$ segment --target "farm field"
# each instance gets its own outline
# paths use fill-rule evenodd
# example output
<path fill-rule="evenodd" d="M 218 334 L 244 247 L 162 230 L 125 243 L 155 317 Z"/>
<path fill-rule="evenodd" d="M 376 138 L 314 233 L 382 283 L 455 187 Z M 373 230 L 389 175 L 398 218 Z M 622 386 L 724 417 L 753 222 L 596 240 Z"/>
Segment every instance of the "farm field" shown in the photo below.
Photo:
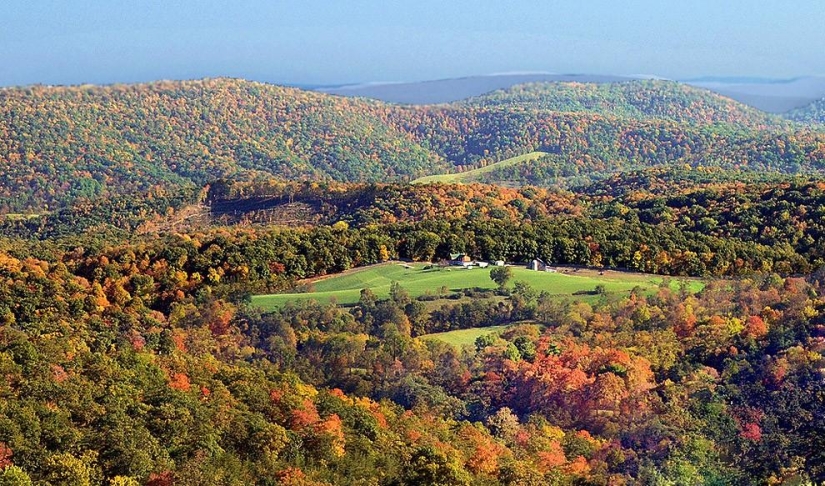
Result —
<path fill-rule="evenodd" d="M 440 174 L 422 177 L 413 181 L 416 184 L 439 183 L 462 183 L 471 182 L 477 177 L 481 175 L 507 166 L 514 165 L 539 158 L 547 153 L 536 151 L 504 160 L 484 167 L 464 172 L 458 173 Z"/>
<path fill-rule="evenodd" d="M 424 339 L 435 339 L 457 347 L 461 347 L 467 345 L 473 345 L 477 338 L 492 333 L 501 333 L 510 326 L 503 325 L 501 326 L 496 326 L 477 328 L 464 329 L 432 334 L 424 335 L 419 338 Z"/>
<path fill-rule="evenodd" d="M 455 267 L 426 269 L 424 264 L 413 264 L 387 263 L 349 271 L 339 275 L 328 276 L 312 283 L 313 292 L 263 295 L 254 296 L 251 303 L 266 310 L 278 308 L 288 303 L 312 299 L 322 302 L 334 301 L 341 305 L 354 304 L 359 300 L 361 289 L 369 288 L 380 298 L 388 296 L 392 282 L 397 282 L 414 298 L 428 293 L 436 295 L 443 286 L 452 292 L 470 288 L 493 289 L 497 286 L 489 277 L 489 269 Z M 593 291 L 597 285 L 604 285 L 606 293 L 625 293 L 637 286 L 651 292 L 662 282 L 662 277 L 653 275 L 612 271 L 607 271 L 601 276 L 598 271 L 565 269 L 557 273 L 531 271 L 521 266 L 512 266 L 513 277 L 511 282 L 523 281 L 540 291 L 546 291 L 560 297 L 575 297 L 584 300 L 596 297 L 584 295 L 574 296 L 574 293 Z M 703 284 L 698 280 L 689 280 L 690 291 L 699 291 Z"/>

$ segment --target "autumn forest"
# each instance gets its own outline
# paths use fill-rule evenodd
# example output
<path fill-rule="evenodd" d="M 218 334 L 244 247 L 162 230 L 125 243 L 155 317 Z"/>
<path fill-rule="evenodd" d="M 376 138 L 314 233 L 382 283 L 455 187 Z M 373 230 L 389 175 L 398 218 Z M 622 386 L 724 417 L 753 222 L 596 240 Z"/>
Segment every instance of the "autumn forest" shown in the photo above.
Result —
<path fill-rule="evenodd" d="M 129 85 L 7 88 L 0 90 L 0 485 L 176 485 L 786 485 L 825 484 L 825 135 L 822 102 L 783 115 L 769 114 L 703 89 L 669 81 L 525 84 L 448 104 L 412 106 L 224 78 Z M 364 271 L 398 266 L 452 283 L 422 290 L 396 280 L 381 292 Z M 606 283 L 575 292 L 518 278 L 532 260 L 560 279 L 604 278 Z M 362 285 L 350 303 L 322 297 L 335 278 L 348 278 Z M 306 293 L 310 298 L 262 308 L 257 296 Z M 454 284 L 456 271 L 483 277 L 488 286 Z M 414 182 L 423 176 L 470 174 L 463 182 Z"/>

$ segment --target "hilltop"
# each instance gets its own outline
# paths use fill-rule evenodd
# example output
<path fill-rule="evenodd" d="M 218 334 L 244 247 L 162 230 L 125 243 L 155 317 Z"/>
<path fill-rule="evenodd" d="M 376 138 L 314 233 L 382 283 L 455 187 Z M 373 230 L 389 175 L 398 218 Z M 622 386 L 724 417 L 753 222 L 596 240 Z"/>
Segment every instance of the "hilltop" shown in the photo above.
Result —
<path fill-rule="evenodd" d="M 527 83 L 466 100 L 465 105 L 480 107 L 502 107 L 528 109 L 556 112 L 590 113 L 623 118 L 668 120 L 686 123 L 725 123 L 758 128 L 764 128 L 779 125 L 781 119 L 710 91 L 671 81 L 640 80 L 615 83 Z"/>

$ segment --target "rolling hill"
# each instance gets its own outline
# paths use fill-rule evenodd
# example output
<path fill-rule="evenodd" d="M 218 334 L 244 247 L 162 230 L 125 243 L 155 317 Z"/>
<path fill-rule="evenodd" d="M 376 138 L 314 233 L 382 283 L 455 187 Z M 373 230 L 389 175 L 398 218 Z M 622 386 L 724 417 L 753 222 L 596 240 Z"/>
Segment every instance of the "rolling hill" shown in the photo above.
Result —
<path fill-rule="evenodd" d="M 472 97 L 476 97 L 498 90 L 505 90 L 524 83 L 558 83 L 563 82 L 608 84 L 651 78 L 650 76 L 621 76 L 574 74 L 526 73 L 505 73 L 426 81 L 410 82 L 379 82 L 351 85 L 313 87 L 316 91 L 343 96 L 369 98 L 394 103 L 420 105 L 457 102 Z M 679 81 L 683 84 L 705 89 L 762 111 L 779 114 L 803 107 L 825 96 L 825 78 L 814 76 L 789 79 L 762 79 L 715 77 L 706 77 Z"/>
<path fill-rule="evenodd" d="M 0 90 L 0 170 L 0 201 L 15 210 L 59 203 L 79 197 L 92 197 L 110 192 L 145 190 L 156 185 L 202 184 L 245 171 L 261 171 L 289 179 L 318 178 L 365 180 L 418 174 L 445 165 L 438 157 L 379 119 L 381 112 L 377 103 L 333 97 L 300 90 L 229 79 L 171 82 L 124 86 L 55 88 L 41 87 Z"/>
<path fill-rule="evenodd" d="M 825 380 L 825 166 L 825 133 L 772 119 L 702 91 L 656 81 L 604 88 L 585 85 L 532 85 L 449 106 L 402 106 L 224 79 L 125 86 L 0 90 L 0 485 L 268 484 L 299 485 L 503 484 L 819 484 L 825 482 Z M 458 252 L 483 261 L 525 262 L 541 257 L 556 273 L 513 267 L 510 282 L 491 280 L 491 268 L 462 269 L 440 264 Z M 406 183 L 428 173 L 437 181 L 503 180 L 544 185 L 583 182 L 574 192 L 554 187 Z"/>
<path fill-rule="evenodd" d="M 528 83 L 497 91 L 467 100 L 464 104 L 477 107 L 498 107 L 505 106 L 511 109 L 519 108 L 555 112 L 591 113 L 622 118 L 671 120 L 676 122 L 693 123 L 726 123 L 759 128 L 771 127 L 780 124 L 781 119 L 707 90 L 669 81 L 630 81 L 618 83 Z"/>
<path fill-rule="evenodd" d="M 506 164 L 494 168 L 499 175 L 482 174 L 482 180 L 501 178 L 519 183 L 552 184 L 565 177 L 601 177 L 621 170 L 671 164 L 707 165 L 748 170 L 791 172 L 820 170 L 824 158 L 825 134 L 793 131 L 770 117 L 703 90 L 687 88 L 671 82 L 648 81 L 609 85 L 558 84 L 530 85 L 452 105 L 401 106 L 360 99 L 353 99 L 233 79 L 212 79 L 200 81 L 164 82 L 135 85 L 21 88 L 0 90 L 0 214 L 15 213 L 38 214 L 81 202 L 119 195 L 141 195 L 163 191 L 197 190 L 218 179 L 263 176 L 284 180 L 361 182 L 404 181 L 435 174 L 464 173 L 536 151 L 553 155 L 540 164 Z"/>

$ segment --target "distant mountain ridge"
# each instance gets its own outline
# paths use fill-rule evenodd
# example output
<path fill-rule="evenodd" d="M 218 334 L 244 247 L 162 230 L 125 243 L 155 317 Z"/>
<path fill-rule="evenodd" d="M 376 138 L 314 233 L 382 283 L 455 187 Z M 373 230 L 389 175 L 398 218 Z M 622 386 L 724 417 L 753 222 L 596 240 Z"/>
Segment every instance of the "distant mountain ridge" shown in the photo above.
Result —
<path fill-rule="evenodd" d="M 692 85 L 705 88 L 770 113 L 784 113 L 801 108 L 825 97 L 825 77 L 819 76 L 810 76 L 783 80 L 773 80 L 758 82 L 705 81 L 687 82 Z"/>
<path fill-rule="evenodd" d="M 789 112 L 786 116 L 790 120 L 802 123 L 814 125 L 825 125 L 825 98 L 822 98 L 808 105 Z"/>
<path fill-rule="evenodd" d="M 494 91 L 525 83 L 544 82 L 567 82 L 608 83 L 633 80 L 638 78 L 622 76 L 534 73 L 523 73 L 519 74 L 506 74 L 474 76 L 418 82 L 378 83 L 368 83 L 330 88 L 322 88 L 317 91 L 335 95 L 368 98 L 394 103 L 420 105 L 450 103 L 485 94 Z"/>
<path fill-rule="evenodd" d="M 367 83 L 347 86 L 323 87 L 315 89 L 321 92 L 343 96 L 369 98 L 394 103 L 420 105 L 456 102 L 525 83 L 551 82 L 615 83 L 644 79 L 657 79 L 657 76 L 643 75 L 629 76 L 613 75 L 561 74 L 539 73 L 485 75 L 417 82 Z M 773 79 L 746 77 L 706 77 L 684 80 L 683 84 L 704 88 L 766 112 L 779 114 L 803 107 L 825 96 L 825 77 L 810 76 L 787 79 Z"/>

